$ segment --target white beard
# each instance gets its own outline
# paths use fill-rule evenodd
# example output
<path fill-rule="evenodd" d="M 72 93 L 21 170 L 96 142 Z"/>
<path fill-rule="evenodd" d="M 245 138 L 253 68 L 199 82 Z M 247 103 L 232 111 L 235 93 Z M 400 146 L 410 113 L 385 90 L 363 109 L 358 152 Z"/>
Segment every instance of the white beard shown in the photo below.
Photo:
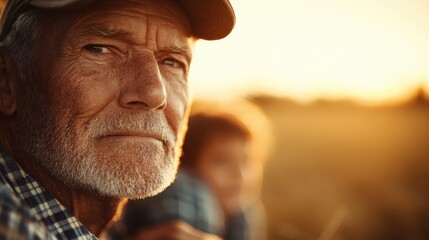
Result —
<path fill-rule="evenodd" d="M 161 111 L 151 111 L 135 114 L 119 114 L 93 118 L 85 127 L 85 132 L 78 134 L 73 123 L 68 110 L 61 110 L 49 111 L 42 107 L 38 109 L 26 109 L 23 120 L 20 124 L 20 129 L 17 134 L 16 141 L 26 153 L 33 157 L 55 177 L 73 188 L 82 188 L 96 192 L 103 196 L 122 198 L 142 198 L 154 195 L 165 189 L 173 181 L 177 171 L 180 145 L 181 137 L 176 137 L 164 115 Z M 115 130 L 144 130 L 162 136 L 162 143 L 147 142 L 147 144 L 113 140 L 103 140 L 105 144 L 110 148 L 106 151 L 97 151 L 97 145 L 100 149 L 99 137 Z"/>

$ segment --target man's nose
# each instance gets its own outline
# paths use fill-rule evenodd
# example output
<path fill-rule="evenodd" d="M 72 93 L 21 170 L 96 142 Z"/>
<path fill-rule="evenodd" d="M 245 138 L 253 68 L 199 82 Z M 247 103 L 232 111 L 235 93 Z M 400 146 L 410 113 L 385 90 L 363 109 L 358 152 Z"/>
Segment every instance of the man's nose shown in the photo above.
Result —
<path fill-rule="evenodd" d="M 143 53 L 133 59 L 126 71 L 130 71 L 125 73 L 120 95 L 119 104 L 125 108 L 139 110 L 143 110 L 164 109 L 167 104 L 167 96 L 166 87 L 156 59 L 151 53 Z"/>

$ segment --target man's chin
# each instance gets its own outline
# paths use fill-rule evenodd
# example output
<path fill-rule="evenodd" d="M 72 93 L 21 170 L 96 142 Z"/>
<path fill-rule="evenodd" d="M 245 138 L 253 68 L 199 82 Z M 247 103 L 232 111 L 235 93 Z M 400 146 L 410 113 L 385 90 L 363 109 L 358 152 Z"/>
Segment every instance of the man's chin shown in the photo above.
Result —
<path fill-rule="evenodd" d="M 102 177 L 98 179 L 104 179 L 100 181 L 96 179 L 92 182 L 98 182 L 98 184 L 94 184 L 93 186 L 97 192 L 103 196 L 110 197 L 120 198 L 139 199 L 149 197 L 158 194 L 171 184 L 175 178 L 177 170 L 177 164 L 171 162 L 168 164 L 158 164 L 155 166 L 151 164 L 144 164 L 139 168 L 124 168 L 122 174 L 117 173 L 113 174 L 109 177 Z M 146 166 L 151 165 L 153 166 Z"/>
<path fill-rule="evenodd" d="M 114 178 L 106 179 L 103 184 L 94 179 L 93 184 L 88 185 L 84 183 L 84 187 L 89 189 L 104 197 L 138 199 L 149 197 L 157 194 L 163 191 L 167 187 L 174 181 L 176 172 L 178 170 L 171 168 L 164 168 L 164 171 L 156 173 L 152 172 L 158 176 L 154 177 L 148 178 L 140 176 L 128 175 L 124 178 Z"/>
<path fill-rule="evenodd" d="M 51 169 L 51 171 L 56 173 L 57 177 L 65 182 L 70 184 L 76 188 L 90 191 L 104 197 L 137 199 L 144 198 L 155 195 L 162 191 L 173 182 L 177 171 L 178 163 L 178 159 L 174 157 L 172 151 L 167 153 L 162 149 L 143 149 L 138 153 L 128 148 L 129 151 L 118 151 L 113 150 L 104 154 L 90 154 L 78 160 L 76 159 L 72 162 L 66 161 L 69 163 L 61 166 L 62 172 L 57 169 Z"/>
<path fill-rule="evenodd" d="M 124 194 L 116 197 L 132 199 L 141 199 L 154 196 L 165 190 L 175 179 L 177 171 L 177 168 L 172 168 L 170 169 L 165 169 L 165 172 L 162 173 L 162 177 L 156 182 L 150 182 L 152 183 L 147 182 L 145 187 L 142 189 L 134 189 L 137 191 L 131 191 Z"/>

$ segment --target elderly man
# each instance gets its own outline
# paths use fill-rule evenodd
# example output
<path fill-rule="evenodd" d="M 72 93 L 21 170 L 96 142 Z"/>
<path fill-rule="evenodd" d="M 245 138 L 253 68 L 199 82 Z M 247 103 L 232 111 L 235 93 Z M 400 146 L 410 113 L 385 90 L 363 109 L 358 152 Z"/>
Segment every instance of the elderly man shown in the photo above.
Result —
<path fill-rule="evenodd" d="M 123 198 L 142 198 L 156 194 L 170 184 L 174 178 L 178 162 L 178 151 L 187 117 L 188 95 L 188 76 L 194 41 L 199 38 L 213 40 L 225 37 L 232 30 L 234 23 L 234 14 L 228 0 L 12 0 L 8 0 L 1 19 L 0 40 L 0 122 L 0 239 L 97 239 L 115 215 Z M 189 226 L 179 225 L 185 230 Z M 190 230 L 188 234 L 196 233 Z"/>

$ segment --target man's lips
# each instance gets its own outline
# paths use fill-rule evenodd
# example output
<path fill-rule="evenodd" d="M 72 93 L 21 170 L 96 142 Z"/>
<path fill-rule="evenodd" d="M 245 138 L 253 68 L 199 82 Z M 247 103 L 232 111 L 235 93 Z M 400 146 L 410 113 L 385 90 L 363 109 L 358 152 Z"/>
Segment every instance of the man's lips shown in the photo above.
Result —
<path fill-rule="evenodd" d="M 151 133 L 139 132 L 128 131 L 124 132 L 117 132 L 105 134 L 98 138 L 101 138 L 99 139 L 110 138 L 126 138 L 145 139 L 153 139 L 164 143 L 164 141 L 162 137 L 160 135 Z"/>

